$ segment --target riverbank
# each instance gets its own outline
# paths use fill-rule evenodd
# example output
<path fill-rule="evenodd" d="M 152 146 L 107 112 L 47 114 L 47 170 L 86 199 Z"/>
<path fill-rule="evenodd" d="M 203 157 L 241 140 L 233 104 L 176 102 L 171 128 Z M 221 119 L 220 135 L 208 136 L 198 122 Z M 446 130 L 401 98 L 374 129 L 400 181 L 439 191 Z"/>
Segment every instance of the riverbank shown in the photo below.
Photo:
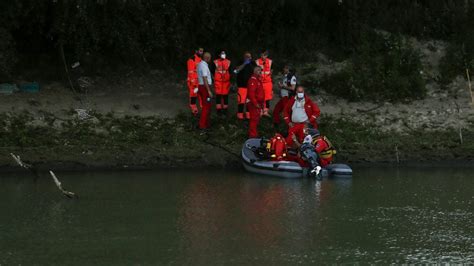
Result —
<path fill-rule="evenodd" d="M 9 153 L 18 154 L 26 161 L 42 169 L 52 168 L 66 170 L 111 169 L 191 168 L 195 169 L 214 168 L 237 168 L 241 166 L 239 157 L 241 146 L 246 137 L 246 122 L 237 121 L 233 116 L 225 117 L 212 116 L 213 129 L 208 134 L 202 137 L 195 128 L 197 119 L 182 112 L 174 118 L 163 118 L 156 116 L 143 116 L 119 115 L 112 113 L 104 114 L 89 112 L 87 117 L 82 117 L 71 111 L 68 119 L 66 113 L 61 117 L 44 112 L 39 116 L 26 112 L 0 114 L 1 125 L 0 146 L 0 168 L 9 169 L 16 166 Z M 375 121 L 367 120 L 362 124 L 359 118 L 343 115 L 325 115 L 320 118 L 321 130 L 332 140 L 338 151 L 336 161 L 350 163 L 398 163 L 415 163 L 457 162 L 461 164 L 474 162 L 474 132 L 471 127 L 462 130 L 463 144 L 457 129 L 453 128 L 428 129 L 422 128 L 414 128 L 402 131 L 388 130 L 378 125 Z M 270 136 L 275 132 L 270 119 L 263 119 L 259 132 L 265 132 L 265 136 Z"/>
<path fill-rule="evenodd" d="M 105 76 L 83 76 L 77 79 L 83 93 L 74 93 L 60 82 L 40 79 L 41 89 L 39 93 L 16 93 L 9 95 L 0 95 L 0 168 L 7 169 L 15 166 L 9 153 L 18 154 L 25 160 L 41 167 L 59 169 L 77 169 L 220 168 L 240 167 L 239 151 L 246 138 L 246 123 L 236 120 L 236 91 L 230 93 L 230 108 L 227 116 L 217 116 L 213 110 L 211 133 L 202 137 L 196 129 L 197 120 L 189 114 L 186 83 L 179 74 L 153 70 L 138 73 L 134 70 Z M 333 95 L 327 85 L 323 90 L 320 82 L 337 73 L 347 62 L 335 62 L 320 54 L 314 62 L 298 65 L 298 78 L 308 89 L 310 96 L 320 107 L 322 115 L 320 121 L 321 132 L 328 136 L 338 150 L 336 162 L 355 163 L 428 163 L 453 162 L 462 164 L 474 162 L 474 112 L 466 81 L 460 76 L 447 85 L 440 85 L 438 81 L 440 75 L 439 64 L 446 51 L 446 44 L 438 41 L 422 42 L 411 40 L 422 56 L 423 74 L 427 94 L 424 99 L 396 103 L 384 102 L 351 102 Z M 259 132 L 266 137 L 270 137 L 276 132 L 270 119 L 263 118 Z M 17 82 L 28 79 L 26 73 Z M 278 102 L 278 97 L 274 97 L 272 107 Z M 278 131 L 286 131 L 285 126 L 281 125 Z M 279 75 L 275 72 L 275 83 Z"/>

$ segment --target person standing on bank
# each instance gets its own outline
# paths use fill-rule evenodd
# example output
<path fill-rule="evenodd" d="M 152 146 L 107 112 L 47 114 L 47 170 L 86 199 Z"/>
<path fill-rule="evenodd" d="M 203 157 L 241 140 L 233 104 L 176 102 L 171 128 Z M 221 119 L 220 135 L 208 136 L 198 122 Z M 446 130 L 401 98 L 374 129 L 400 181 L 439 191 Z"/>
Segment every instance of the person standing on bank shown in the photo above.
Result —
<path fill-rule="evenodd" d="M 265 96 L 265 100 L 264 113 L 262 113 L 266 116 L 270 116 L 269 112 L 270 106 L 270 101 L 272 100 L 273 96 L 272 72 L 272 61 L 268 56 L 268 51 L 266 50 L 261 53 L 261 58 L 260 58 L 256 60 L 256 64 L 261 67 L 262 71 L 262 73 L 261 77 L 263 85 Z"/>
<path fill-rule="evenodd" d="M 216 96 L 216 108 L 218 114 L 225 114 L 227 113 L 229 98 L 230 83 L 231 75 L 230 70 L 231 66 L 231 62 L 228 58 L 227 60 L 225 51 L 221 51 L 219 58 L 213 61 L 214 64 L 212 68 L 214 71 L 214 85 Z"/>
<path fill-rule="evenodd" d="M 302 142 L 305 136 L 304 132 L 304 128 L 306 123 L 310 123 L 316 130 L 318 127 L 317 120 L 320 115 L 320 110 L 317 104 L 310 99 L 310 97 L 305 94 L 305 90 L 303 86 L 297 86 L 296 91 L 296 96 L 290 98 L 284 109 L 284 119 L 288 126 L 288 135 L 286 140 L 288 145 L 291 147 L 294 143 L 293 138 L 293 134 L 295 135 L 299 142 Z"/>
<path fill-rule="evenodd" d="M 247 103 L 247 107 L 249 111 L 250 115 L 249 128 L 248 134 L 249 138 L 258 138 L 258 132 L 257 130 L 260 119 L 263 113 L 264 106 L 265 100 L 265 95 L 262 82 L 261 81 L 261 76 L 262 70 L 260 66 L 255 66 L 254 69 L 253 74 L 250 78 L 247 85 L 248 91 L 248 96 L 249 102 Z"/>
<path fill-rule="evenodd" d="M 247 100 L 247 88 L 248 82 L 253 73 L 253 70 L 256 65 L 252 59 L 252 56 L 250 52 L 245 52 L 242 63 L 234 70 L 235 75 L 236 73 L 236 78 L 238 90 L 237 97 L 237 117 L 239 120 L 250 119 L 250 114 L 247 108 L 247 111 L 245 111 Z"/>
<path fill-rule="evenodd" d="M 197 102 L 199 100 L 202 109 L 201 100 L 202 99 L 198 99 L 198 83 L 197 66 L 201 61 L 201 58 L 203 54 L 203 48 L 197 48 L 194 55 L 187 60 L 187 83 L 189 94 L 189 106 L 192 112 L 195 117 L 198 113 Z"/>
<path fill-rule="evenodd" d="M 275 106 L 273 112 L 273 123 L 276 128 L 280 123 L 280 114 L 285 107 L 290 97 L 294 97 L 297 83 L 297 79 L 295 75 L 295 71 L 287 65 L 283 69 L 283 78 L 282 82 L 279 82 L 280 94 L 280 98 L 279 102 Z"/>
<path fill-rule="evenodd" d="M 211 89 L 213 83 L 211 73 L 208 65 L 211 60 L 211 54 L 207 52 L 203 55 L 202 61 L 198 65 L 197 69 L 199 86 L 198 87 L 198 94 L 200 98 L 201 96 L 202 102 L 202 110 L 201 115 L 199 121 L 199 129 L 206 130 L 210 128 L 211 100 L 213 96 Z"/>

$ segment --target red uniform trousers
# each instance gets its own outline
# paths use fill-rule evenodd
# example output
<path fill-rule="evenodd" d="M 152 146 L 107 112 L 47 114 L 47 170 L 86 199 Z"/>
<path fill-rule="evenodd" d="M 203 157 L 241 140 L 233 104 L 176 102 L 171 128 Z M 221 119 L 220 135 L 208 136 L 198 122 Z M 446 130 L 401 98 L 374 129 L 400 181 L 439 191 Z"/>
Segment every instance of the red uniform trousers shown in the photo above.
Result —
<path fill-rule="evenodd" d="M 288 133 L 288 137 L 287 135 L 286 141 L 289 147 L 291 147 L 294 143 L 292 136 L 295 135 L 297 139 L 301 144 L 304 139 L 305 135 L 304 136 L 304 131 L 305 123 L 293 123 L 293 126 L 289 128 Z"/>
<path fill-rule="evenodd" d="M 228 98 L 230 87 L 230 81 L 215 81 L 214 86 L 216 94 L 216 108 L 217 110 L 228 109 Z"/>
<path fill-rule="evenodd" d="M 199 97 L 202 99 L 202 110 L 201 115 L 199 121 L 199 128 L 202 129 L 206 129 L 210 128 L 210 119 L 211 105 L 211 101 L 209 100 L 208 102 L 209 96 L 209 95 L 208 91 L 204 85 L 199 85 L 198 90 Z"/>
<path fill-rule="evenodd" d="M 237 118 L 241 120 L 246 119 L 250 119 L 250 114 L 247 107 L 247 111 L 244 110 L 246 105 L 247 99 L 247 88 L 243 87 L 239 87 L 238 90 L 237 100 L 238 106 L 237 114 Z"/>
<path fill-rule="evenodd" d="M 319 158 L 319 160 L 320 166 L 324 168 L 325 167 L 329 165 L 329 163 L 330 165 L 333 159 L 333 157 L 325 159 L 322 158 Z"/>
<path fill-rule="evenodd" d="M 283 96 L 275 106 L 273 112 L 273 123 L 275 124 L 279 124 L 281 120 L 280 119 L 280 113 L 284 111 L 283 110 L 288 102 L 289 99 L 288 96 Z"/>
<path fill-rule="evenodd" d="M 199 101 L 199 105 L 202 109 L 202 101 L 200 96 L 199 98 L 199 94 L 194 92 L 194 89 L 197 88 L 197 85 L 193 82 L 188 81 L 187 84 L 189 95 L 189 106 L 192 111 L 193 114 L 198 114 L 197 102 Z"/>
<path fill-rule="evenodd" d="M 249 128 L 248 132 L 249 138 L 256 138 L 258 137 L 258 133 L 257 129 L 262 113 L 262 109 L 261 109 L 249 102 L 247 105 L 247 110 L 249 111 L 250 115 Z"/>

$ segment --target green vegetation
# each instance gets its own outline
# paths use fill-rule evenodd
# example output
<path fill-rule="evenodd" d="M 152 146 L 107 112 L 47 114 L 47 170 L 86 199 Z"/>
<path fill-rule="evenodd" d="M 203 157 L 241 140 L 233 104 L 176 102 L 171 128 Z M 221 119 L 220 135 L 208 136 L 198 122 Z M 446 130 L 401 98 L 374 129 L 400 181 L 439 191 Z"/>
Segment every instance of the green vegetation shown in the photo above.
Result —
<path fill-rule="evenodd" d="M 0 137 L 0 165 L 11 164 L 10 152 L 21 154 L 23 159 L 36 163 L 58 163 L 69 162 L 76 165 L 102 167 L 142 166 L 149 167 L 194 167 L 240 165 L 239 155 L 242 143 L 246 138 L 246 127 L 240 122 L 233 119 L 213 118 L 213 129 L 208 136 L 202 136 L 191 126 L 195 122 L 193 117 L 183 114 L 178 115 L 175 119 L 163 119 L 156 117 L 142 117 L 132 116 L 118 117 L 112 113 L 105 115 L 93 114 L 95 118 L 86 120 L 72 119 L 60 119 L 49 113 L 43 113 L 40 121 L 28 113 L 12 114 L 1 114 Z M 372 123 L 361 124 L 350 119 L 330 116 L 322 116 L 321 129 L 331 140 L 338 150 L 337 160 L 347 162 L 393 162 L 395 158 L 395 150 L 398 149 L 402 161 L 428 161 L 459 159 L 472 159 L 473 143 L 459 144 L 459 139 L 456 131 L 451 129 L 434 131 L 410 130 L 403 133 L 392 133 L 379 131 Z M 266 137 L 271 137 L 275 131 L 269 119 L 263 119 L 259 132 L 266 132 Z M 467 131 L 463 133 L 466 139 L 474 138 L 474 131 Z"/>
<path fill-rule="evenodd" d="M 354 101 L 361 100 L 386 101 L 399 101 L 423 98 L 425 95 L 425 84 L 421 76 L 422 66 L 419 53 L 412 48 L 401 36 L 379 34 L 371 31 L 364 34 L 363 41 L 350 58 L 346 67 L 341 71 L 335 74 L 324 77 L 321 83 L 321 88 L 338 96 Z"/>
<path fill-rule="evenodd" d="M 373 0 L 323 0 L 319 1 L 291 0 L 234 1 L 222 0 L 205 0 L 201 1 L 183 0 L 174 1 L 154 0 L 97 0 L 93 1 L 73 0 L 36 1 L 21 0 L 0 2 L 0 80 L 8 81 L 24 75 L 29 70 L 42 69 L 42 77 L 53 77 L 66 80 L 56 74 L 63 72 L 62 50 L 69 65 L 79 60 L 85 73 L 101 75 L 115 71 L 114 67 L 164 67 L 175 70 L 184 68 L 185 60 L 196 46 L 203 46 L 212 52 L 223 48 L 228 50 L 231 59 L 236 60 L 244 50 L 258 51 L 267 47 L 278 62 L 310 62 L 320 50 L 337 60 L 349 59 L 350 63 L 344 71 L 323 81 L 329 91 L 353 100 L 367 99 L 379 101 L 396 101 L 424 97 L 423 83 L 419 75 L 420 65 L 416 52 L 398 37 L 382 38 L 373 31 L 386 31 L 398 36 L 402 34 L 422 39 L 433 38 L 451 41 L 451 46 L 441 67 L 444 83 L 473 65 L 473 44 L 474 8 L 471 0 L 463 1 L 444 0 L 436 1 L 391 0 L 387 1 Z"/>
<path fill-rule="evenodd" d="M 447 49 L 446 56 L 442 60 L 440 65 L 441 79 L 441 84 L 445 85 L 450 83 L 454 78 L 460 75 L 466 78 L 466 69 L 470 70 L 472 75 L 474 71 L 474 30 L 470 28 L 460 35 L 456 37 L 454 41 L 450 43 Z"/>

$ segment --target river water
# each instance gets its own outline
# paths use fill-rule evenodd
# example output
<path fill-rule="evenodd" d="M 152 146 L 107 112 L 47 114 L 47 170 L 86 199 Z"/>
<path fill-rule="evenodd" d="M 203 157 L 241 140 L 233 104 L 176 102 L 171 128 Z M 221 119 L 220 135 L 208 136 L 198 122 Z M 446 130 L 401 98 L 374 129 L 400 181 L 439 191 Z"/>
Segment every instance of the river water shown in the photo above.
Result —
<path fill-rule="evenodd" d="M 286 180 L 264 177 L 237 171 L 162 171 L 67 173 L 57 173 L 65 187 L 79 194 L 79 200 L 71 200 L 62 197 L 50 178 L 46 176 L 34 182 L 28 173 L 0 174 L 0 264 L 39 264 L 116 265 L 120 264 L 213 265 L 235 264 L 242 265 L 276 265 L 344 263 L 474 263 L 474 168 L 355 168 L 353 179 L 329 180 Z"/>

